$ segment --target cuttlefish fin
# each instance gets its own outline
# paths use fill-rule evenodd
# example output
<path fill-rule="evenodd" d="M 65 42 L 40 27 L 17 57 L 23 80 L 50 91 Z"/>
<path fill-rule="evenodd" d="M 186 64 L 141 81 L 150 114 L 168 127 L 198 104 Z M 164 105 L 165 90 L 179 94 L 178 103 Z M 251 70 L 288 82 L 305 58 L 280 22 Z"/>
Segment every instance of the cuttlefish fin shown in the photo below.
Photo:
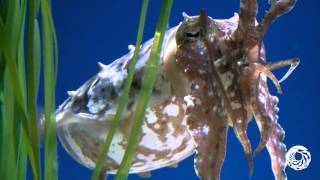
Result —
<path fill-rule="evenodd" d="M 137 176 L 144 178 L 150 178 L 151 176 L 151 172 L 149 171 L 145 171 L 147 172 L 143 172 L 137 173 Z"/>

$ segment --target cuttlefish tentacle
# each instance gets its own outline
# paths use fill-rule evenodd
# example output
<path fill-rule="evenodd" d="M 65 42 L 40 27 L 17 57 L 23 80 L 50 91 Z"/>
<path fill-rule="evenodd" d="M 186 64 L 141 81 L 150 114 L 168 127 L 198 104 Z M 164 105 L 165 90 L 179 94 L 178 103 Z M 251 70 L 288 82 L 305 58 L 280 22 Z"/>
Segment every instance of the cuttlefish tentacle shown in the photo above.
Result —
<path fill-rule="evenodd" d="M 263 147 L 264 141 L 267 141 L 266 146 L 271 158 L 272 164 L 272 169 L 276 180 L 285 180 L 286 178 L 285 168 L 286 164 L 285 156 L 286 154 L 286 147 L 283 142 L 285 133 L 278 122 L 277 123 L 278 118 L 277 113 L 279 110 L 277 106 L 278 98 L 275 96 L 271 96 L 267 88 L 267 84 L 266 79 L 262 77 L 264 75 L 260 75 L 262 76 L 256 82 L 259 87 L 259 91 L 257 93 L 257 98 L 255 103 L 253 106 L 260 108 L 258 112 L 254 109 L 255 117 L 259 127 L 263 143 L 260 147 L 264 148 Z M 260 151 L 259 145 L 255 152 L 256 153 Z"/>
<path fill-rule="evenodd" d="M 273 83 L 277 89 L 279 94 L 282 94 L 282 90 L 279 82 L 272 72 L 265 66 L 263 64 L 259 63 L 253 63 L 249 65 L 254 69 L 254 76 L 252 77 L 256 78 L 258 77 L 260 73 L 261 73 L 267 76 Z"/>
<path fill-rule="evenodd" d="M 244 120 L 241 120 L 241 122 L 235 122 L 234 126 L 234 130 L 237 137 L 239 141 L 242 146 L 246 156 L 247 162 L 248 160 L 249 168 L 249 175 L 252 176 L 253 170 L 253 157 L 250 140 L 249 139 L 247 135 L 247 127 L 248 121 Z"/>
<path fill-rule="evenodd" d="M 234 129 L 234 132 L 242 147 L 245 153 L 247 161 L 248 161 L 249 169 L 249 175 L 251 176 L 253 172 L 253 157 L 250 140 L 249 139 L 247 135 L 247 126 L 251 118 L 248 118 L 248 116 L 246 110 L 244 109 L 246 105 L 245 103 L 246 99 L 244 99 L 246 95 L 246 92 L 244 87 L 242 87 L 242 91 L 238 89 L 233 93 L 241 93 L 237 95 L 243 98 L 240 98 L 241 108 L 237 110 L 232 109 L 231 102 L 227 94 L 227 90 L 223 88 L 223 84 L 221 78 L 217 78 L 213 80 L 217 82 L 217 86 L 220 89 L 216 90 L 221 92 L 221 96 L 224 101 L 223 103 L 223 107 L 225 110 L 227 114 L 226 118 L 230 120 Z M 218 73 L 217 75 L 217 70 L 213 64 L 209 66 L 213 68 L 209 68 L 209 72 L 215 76 L 215 77 L 219 77 Z M 241 84 L 245 86 L 247 82 L 243 82 L 247 78 L 240 78 Z"/>
<path fill-rule="evenodd" d="M 227 95 L 225 91 L 223 91 L 225 101 L 224 105 L 228 115 L 228 118 L 231 119 L 232 125 L 234 129 L 235 134 L 240 143 L 241 144 L 247 159 L 249 167 L 249 175 L 251 176 L 253 172 L 253 157 L 250 140 L 249 139 L 247 135 L 247 127 L 250 119 L 251 119 L 244 108 L 246 107 L 246 103 L 244 102 L 247 102 L 246 95 L 247 91 L 246 88 L 247 82 L 246 78 L 243 78 L 240 76 L 239 82 L 240 80 L 241 90 L 235 91 L 235 93 L 240 93 L 239 96 L 243 98 L 240 98 L 240 103 L 242 108 L 235 110 L 232 109 L 230 100 Z"/>
<path fill-rule="evenodd" d="M 258 33 L 260 37 L 263 37 L 268 29 L 269 26 L 279 17 L 287 12 L 289 12 L 294 6 L 297 0 L 278 0 L 271 5 L 271 6 L 264 16 L 260 23 L 258 24 L 257 29 L 259 33 Z"/>
<path fill-rule="evenodd" d="M 286 80 L 296 68 L 299 65 L 300 61 L 298 58 L 291 58 L 289 59 L 284 60 L 269 62 L 271 63 L 266 64 L 266 68 L 270 70 L 271 71 L 282 68 L 286 66 L 290 66 L 290 68 L 288 70 L 279 81 L 279 83 L 280 83 Z"/>
<path fill-rule="evenodd" d="M 285 167 L 285 155 L 286 149 L 283 140 L 284 136 L 284 132 L 280 125 L 277 121 L 277 117 L 278 107 L 277 109 L 278 98 L 270 95 L 267 86 L 266 81 L 266 77 L 270 78 L 277 88 L 278 92 L 282 92 L 280 86 L 279 82 L 271 72 L 273 70 L 281 68 L 290 65 L 290 67 L 286 74 L 283 76 L 282 81 L 288 77 L 299 64 L 299 60 L 295 58 L 291 59 L 273 62 L 270 63 L 265 66 L 259 63 L 252 63 L 252 69 L 254 69 L 255 79 L 253 77 L 250 81 L 251 93 L 251 102 L 252 112 L 253 112 L 261 134 L 259 145 L 257 147 L 254 152 L 254 155 L 258 153 L 266 146 L 270 154 L 272 161 L 272 166 L 274 174 L 277 179 L 284 179 L 286 176 L 284 169 Z"/>
<path fill-rule="evenodd" d="M 278 122 L 278 118 L 277 113 L 279 109 L 277 108 L 278 98 L 274 96 L 270 96 L 271 102 L 270 102 L 272 109 L 271 113 L 270 114 L 272 118 L 272 127 L 270 136 L 266 146 L 271 158 L 272 168 L 276 180 L 286 180 L 287 178 L 285 171 L 286 163 L 286 152 L 287 150 L 285 145 L 283 142 L 285 136 L 285 132 L 284 131 Z"/>
<path fill-rule="evenodd" d="M 251 104 L 251 108 L 253 113 L 260 132 L 260 139 L 259 143 L 257 147 L 254 151 L 254 155 L 255 155 L 261 151 L 265 146 L 268 140 L 271 133 L 272 124 L 272 120 L 268 114 L 270 113 L 268 107 L 269 109 L 268 104 L 266 104 L 267 99 L 269 94 L 267 87 L 262 87 L 260 81 L 264 81 L 266 84 L 266 77 L 270 78 L 277 88 L 279 93 L 281 93 L 282 92 L 278 81 L 274 75 L 263 65 L 259 63 L 252 63 L 250 65 L 252 69 L 252 73 L 254 74 L 250 80 L 250 88 Z"/>
<path fill-rule="evenodd" d="M 251 108 L 253 113 L 260 132 L 260 140 L 258 145 L 254 151 L 254 155 L 255 155 L 261 151 L 263 149 L 267 142 L 269 138 L 271 131 L 271 123 L 272 123 L 271 119 L 267 116 L 265 107 L 264 103 L 265 99 L 264 95 L 261 94 L 261 92 L 257 92 L 258 90 L 258 88 L 257 87 L 252 87 L 252 93 Z M 259 80 L 252 80 L 252 84 L 253 84 L 257 85 Z"/>
<path fill-rule="evenodd" d="M 257 12 L 258 10 L 258 6 L 256 0 L 240 0 L 239 19 L 239 26 L 238 26 L 241 31 L 241 33 L 246 34 L 246 33 L 251 31 L 252 32 L 255 26 Z"/>

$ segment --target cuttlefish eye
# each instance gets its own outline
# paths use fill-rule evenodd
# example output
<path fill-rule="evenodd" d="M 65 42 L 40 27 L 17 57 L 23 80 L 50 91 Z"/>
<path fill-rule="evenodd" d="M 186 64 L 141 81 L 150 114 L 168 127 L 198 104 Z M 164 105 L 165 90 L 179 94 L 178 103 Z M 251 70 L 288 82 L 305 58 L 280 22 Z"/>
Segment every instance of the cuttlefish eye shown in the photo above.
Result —
<path fill-rule="evenodd" d="M 200 32 L 198 31 L 195 31 L 191 32 L 185 32 L 185 37 L 190 38 L 198 38 L 200 36 Z"/>
<path fill-rule="evenodd" d="M 184 21 L 181 23 L 176 35 L 176 41 L 178 46 L 187 43 L 195 43 L 204 40 L 206 36 L 208 28 L 211 28 L 211 26 L 207 26 L 210 24 L 210 20 L 212 20 L 207 16 L 205 15 L 204 11 L 201 11 L 199 16 L 189 16 L 185 13 L 183 13 Z"/>
<path fill-rule="evenodd" d="M 177 44 L 179 45 L 183 44 L 187 42 L 194 42 L 202 39 L 203 36 L 204 38 L 204 31 L 200 26 L 199 28 L 199 24 L 195 22 L 184 22 L 184 24 L 182 24 L 178 30 L 176 37 Z"/>

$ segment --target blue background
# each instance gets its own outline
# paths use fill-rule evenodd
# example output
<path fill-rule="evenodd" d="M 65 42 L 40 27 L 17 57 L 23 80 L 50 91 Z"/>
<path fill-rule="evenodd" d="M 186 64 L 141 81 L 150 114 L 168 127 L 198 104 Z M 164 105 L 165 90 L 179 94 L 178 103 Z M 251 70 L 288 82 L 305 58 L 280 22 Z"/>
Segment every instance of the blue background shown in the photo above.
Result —
<path fill-rule="evenodd" d="M 306 1 L 300 0 L 292 11 L 278 19 L 271 27 L 264 40 L 267 52 L 267 59 L 272 60 L 284 59 L 292 57 L 299 57 L 302 61 L 297 70 L 282 85 L 284 93 L 280 97 L 280 105 L 279 120 L 286 132 L 285 142 L 288 148 L 298 144 L 306 146 L 312 155 L 312 162 L 306 170 L 300 171 L 295 171 L 289 168 L 286 169 L 289 179 L 294 180 L 306 179 L 307 180 L 320 179 L 320 152 L 319 135 L 320 117 L 319 113 L 320 91 L 320 61 L 319 52 L 320 29 L 319 18 L 320 2 L 316 0 L 310 0 Z M 101 61 L 107 64 L 128 52 L 127 44 L 135 44 L 141 1 L 116 1 L 94 0 L 90 1 L 68 0 L 56 0 L 51 2 L 58 37 L 59 49 L 59 67 L 56 102 L 60 105 L 67 97 L 67 91 L 76 89 L 98 71 L 96 62 Z M 174 1 L 170 19 L 170 27 L 177 25 L 182 19 L 181 13 L 185 11 L 190 15 L 197 15 L 200 8 L 205 8 L 207 14 L 215 18 L 228 18 L 238 11 L 239 5 L 239 0 L 199 0 L 183 1 Z M 244 180 L 249 179 L 247 163 L 240 145 L 236 139 L 232 130 L 230 130 L 228 136 L 227 153 L 221 176 L 221 180 L 237 179 Z M 64 150 L 61 144 L 58 144 L 59 180 L 80 179 L 90 179 L 91 171 L 82 166 L 72 159 Z M 180 163 L 178 168 L 165 168 L 153 171 L 151 179 L 189 179 L 194 180 L 198 179 L 193 171 L 193 158 L 191 157 Z M 269 155 L 265 149 L 254 160 L 254 172 L 251 180 L 267 180 L 274 179 L 271 169 Z M 161 5 L 161 0 L 154 0 L 149 2 L 147 21 L 145 27 L 144 42 L 152 37 Z M 258 144 L 259 134 L 256 125 L 253 121 L 249 126 L 249 135 L 254 148 Z M 267 8 L 267 0 L 259 0 L 259 18 Z M 135 175 L 130 175 L 128 179 L 141 179 Z M 275 94 L 274 87 L 270 84 L 271 91 Z"/>

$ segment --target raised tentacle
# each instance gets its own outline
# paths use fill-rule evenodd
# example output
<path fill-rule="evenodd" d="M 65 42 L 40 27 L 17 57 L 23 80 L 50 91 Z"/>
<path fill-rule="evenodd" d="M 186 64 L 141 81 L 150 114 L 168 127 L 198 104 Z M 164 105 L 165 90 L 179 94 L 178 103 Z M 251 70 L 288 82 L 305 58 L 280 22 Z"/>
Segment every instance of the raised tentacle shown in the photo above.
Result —
<path fill-rule="evenodd" d="M 273 83 L 277 89 L 279 94 L 282 94 L 282 90 L 279 82 L 277 79 L 270 70 L 269 70 L 263 65 L 259 63 L 251 63 L 250 66 L 254 69 L 254 73 L 255 77 L 259 77 L 257 76 L 261 73 L 265 75 L 269 78 L 270 78 Z"/>
<path fill-rule="evenodd" d="M 284 131 L 278 122 L 278 115 L 277 117 L 278 107 L 277 109 L 278 98 L 274 96 L 270 96 L 271 101 L 270 103 L 272 107 L 272 112 L 270 113 L 272 120 L 272 126 L 271 133 L 269 139 L 269 140 L 266 145 L 268 151 L 270 155 L 272 165 L 272 169 L 276 180 L 286 180 L 287 178 L 285 171 L 286 163 L 286 152 L 287 150 L 285 145 L 283 142 L 285 136 L 285 132 Z"/>
<path fill-rule="evenodd" d="M 266 68 L 270 70 L 270 71 L 282 68 L 286 66 L 290 66 L 290 67 L 286 73 L 279 81 L 279 83 L 280 83 L 287 79 L 299 64 L 300 62 L 301 61 L 297 58 L 292 58 L 290 59 L 277 61 L 268 63 L 266 66 Z"/>
<path fill-rule="evenodd" d="M 240 0 L 239 19 L 239 24 L 238 28 L 242 33 L 246 34 L 247 31 L 253 31 L 255 26 L 257 12 L 257 8 L 258 9 L 256 0 Z"/>
<path fill-rule="evenodd" d="M 269 26 L 280 16 L 290 11 L 294 6 L 297 0 L 277 0 L 272 2 L 270 8 L 266 13 L 260 23 L 258 24 L 257 29 L 259 33 L 259 36 L 262 37 L 264 36 Z"/>

